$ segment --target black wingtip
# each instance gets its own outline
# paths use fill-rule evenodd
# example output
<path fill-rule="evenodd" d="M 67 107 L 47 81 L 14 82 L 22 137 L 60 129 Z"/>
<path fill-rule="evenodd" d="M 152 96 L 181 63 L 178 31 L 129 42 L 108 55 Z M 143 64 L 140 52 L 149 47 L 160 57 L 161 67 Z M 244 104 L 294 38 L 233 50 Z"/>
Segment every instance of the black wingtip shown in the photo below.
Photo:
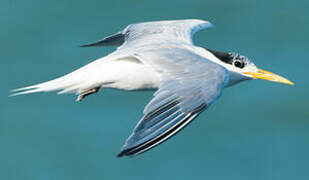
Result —
<path fill-rule="evenodd" d="M 135 148 L 131 148 L 129 149 L 125 149 L 120 152 L 117 156 L 119 158 L 126 156 L 131 157 L 135 156 L 136 154 L 135 155 L 133 151 L 132 153 L 132 149 L 133 149 Z"/>
<path fill-rule="evenodd" d="M 97 47 L 101 46 L 97 43 L 92 43 L 90 44 L 78 45 L 79 48 L 90 47 Z"/>
<path fill-rule="evenodd" d="M 80 47 L 93 47 L 108 46 L 112 46 L 116 45 L 118 46 L 123 44 L 125 40 L 125 35 L 120 32 L 118 33 L 117 33 L 113 35 L 107 37 L 98 41 L 91 43 L 83 45 L 78 46 Z"/>
<path fill-rule="evenodd" d="M 130 154 L 126 153 L 129 151 L 124 150 L 120 152 L 117 156 L 117 158 L 120 158 L 126 156 L 130 156 Z"/>
<path fill-rule="evenodd" d="M 117 156 L 117 158 L 120 158 L 124 156 L 125 154 L 122 152 L 120 152 Z"/>

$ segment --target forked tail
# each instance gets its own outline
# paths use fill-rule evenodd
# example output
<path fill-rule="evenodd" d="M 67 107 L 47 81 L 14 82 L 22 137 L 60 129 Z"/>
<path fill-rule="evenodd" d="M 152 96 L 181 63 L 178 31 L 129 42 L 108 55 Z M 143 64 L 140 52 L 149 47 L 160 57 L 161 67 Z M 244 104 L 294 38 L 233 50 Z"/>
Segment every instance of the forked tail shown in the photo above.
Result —
<path fill-rule="evenodd" d="M 97 80 L 97 79 L 92 77 L 93 68 L 95 66 L 90 66 L 90 64 L 87 65 L 79 69 L 61 77 L 45 82 L 34 85 L 21 88 L 12 90 L 13 95 L 12 93 L 10 96 L 15 96 L 19 95 L 39 92 L 60 91 L 58 94 L 68 93 L 72 93 L 81 94 L 90 89 L 95 88 L 101 87 L 102 83 L 102 82 Z"/>
<path fill-rule="evenodd" d="M 81 89 L 77 86 L 79 83 L 67 77 L 68 75 L 61 77 L 56 79 L 41 83 L 34 85 L 29 86 L 17 89 L 15 89 L 10 92 L 14 93 L 9 96 L 15 96 L 25 94 L 40 92 L 45 92 L 61 90 L 58 94 L 74 92 L 77 92 L 77 94 L 79 89 Z"/>

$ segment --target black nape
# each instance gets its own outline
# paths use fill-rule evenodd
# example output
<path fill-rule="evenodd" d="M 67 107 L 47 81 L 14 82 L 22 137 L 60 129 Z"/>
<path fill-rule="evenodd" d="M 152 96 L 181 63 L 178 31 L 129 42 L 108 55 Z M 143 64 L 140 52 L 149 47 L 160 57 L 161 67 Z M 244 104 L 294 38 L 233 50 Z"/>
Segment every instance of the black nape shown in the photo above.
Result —
<path fill-rule="evenodd" d="M 211 50 L 207 48 L 204 48 L 210 52 L 220 60 L 226 63 L 231 64 L 233 63 L 234 56 L 230 53 L 228 52 L 222 52 Z"/>

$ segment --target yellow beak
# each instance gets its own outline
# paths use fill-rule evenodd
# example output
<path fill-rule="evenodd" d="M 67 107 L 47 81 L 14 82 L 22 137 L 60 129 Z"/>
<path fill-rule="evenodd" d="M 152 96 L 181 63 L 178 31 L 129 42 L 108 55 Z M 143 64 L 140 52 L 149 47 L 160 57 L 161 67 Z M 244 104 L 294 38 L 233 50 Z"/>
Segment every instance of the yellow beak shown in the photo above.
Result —
<path fill-rule="evenodd" d="M 260 69 L 258 69 L 258 72 L 244 72 L 244 74 L 250 75 L 253 77 L 251 78 L 258 79 L 262 79 L 266 80 L 271 81 L 282 83 L 289 84 L 289 85 L 293 85 L 295 84 L 285 78 L 282 77 L 273 73 Z"/>

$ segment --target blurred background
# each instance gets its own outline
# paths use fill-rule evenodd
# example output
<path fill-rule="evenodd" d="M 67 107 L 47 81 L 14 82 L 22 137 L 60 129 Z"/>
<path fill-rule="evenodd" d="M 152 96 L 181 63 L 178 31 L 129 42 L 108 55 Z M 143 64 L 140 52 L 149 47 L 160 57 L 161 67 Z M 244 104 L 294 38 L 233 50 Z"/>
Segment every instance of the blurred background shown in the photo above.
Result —
<path fill-rule="evenodd" d="M 309 176 L 309 117 L 308 74 L 308 13 L 309 1 L 305 0 L 292 1 L 288 0 L 257 0 L 253 1 L 241 0 L 169 0 L 158 0 L 154 1 L 138 0 L 125 1 L 121 0 L 70 0 L 53 0 L 48 1 L 34 0 L 0 0 L 0 41 L 1 58 L 0 75 L 1 80 L 0 99 L 0 180 L 43 180 L 126 179 L 145 180 L 160 179 L 265 180 L 307 180 Z M 8 97 L 10 90 L 52 79 L 65 74 L 113 51 L 116 47 L 92 48 L 78 48 L 79 45 L 97 40 L 121 30 L 128 24 L 146 21 L 194 18 L 208 20 L 214 24 L 215 28 L 198 33 L 194 38 L 197 45 L 217 50 L 238 52 L 249 57 L 259 67 L 282 75 L 295 83 L 295 87 L 258 80 L 252 80 L 227 89 L 219 100 L 187 127 L 173 138 L 154 149 L 134 158 L 115 158 L 122 145 L 142 115 L 143 108 L 152 97 L 152 92 L 125 92 L 113 90 L 104 90 L 97 94 L 89 96 L 82 103 L 77 103 L 73 94 L 59 96 L 55 93 L 44 93 L 13 97 Z"/>

